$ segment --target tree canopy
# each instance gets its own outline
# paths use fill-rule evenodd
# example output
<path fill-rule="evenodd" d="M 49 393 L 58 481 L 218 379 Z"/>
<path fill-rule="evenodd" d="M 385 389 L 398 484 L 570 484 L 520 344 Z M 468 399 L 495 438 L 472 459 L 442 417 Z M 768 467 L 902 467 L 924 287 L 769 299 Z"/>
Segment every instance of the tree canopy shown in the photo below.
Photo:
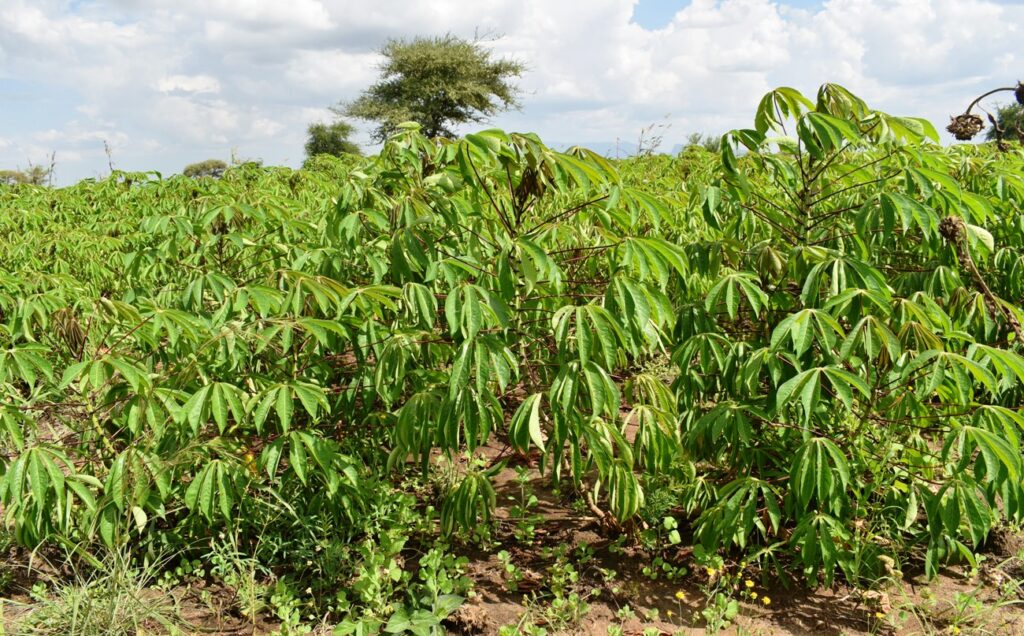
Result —
<path fill-rule="evenodd" d="M 45 185 L 50 177 L 51 170 L 39 165 L 33 165 L 27 170 L 0 170 L 0 184 L 9 185 L 20 184 L 41 185 Z"/>
<path fill-rule="evenodd" d="M 986 133 L 986 139 L 990 141 L 996 140 L 1000 130 L 1003 140 L 1013 140 L 1024 134 L 1024 106 L 1017 103 L 1011 103 L 998 107 L 994 116 L 998 126 L 998 130 L 996 126 L 989 127 Z"/>
<path fill-rule="evenodd" d="M 182 172 L 185 176 L 194 178 L 207 176 L 220 177 L 227 168 L 227 164 L 223 161 L 218 159 L 209 159 L 203 161 L 187 165 Z"/>
<path fill-rule="evenodd" d="M 339 157 L 346 154 L 355 155 L 361 155 L 361 151 L 358 145 L 349 139 L 354 130 L 353 126 L 342 120 L 338 120 L 330 124 L 321 122 L 311 124 L 307 129 L 308 135 L 305 150 L 307 157 L 313 157 L 321 154 L 325 154 Z"/>
<path fill-rule="evenodd" d="M 453 127 L 461 123 L 480 122 L 499 112 L 520 106 L 517 100 L 519 89 L 510 81 L 522 74 L 524 67 L 522 63 L 509 59 L 493 59 L 491 52 L 478 40 L 469 41 L 450 35 L 439 37 L 389 40 L 380 52 L 384 58 L 380 79 L 353 102 L 339 105 L 337 113 L 379 123 L 373 134 L 375 140 L 382 141 L 395 131 L 399 124 L 410 121 L 419 123 L 427 137 L 454 137 Z"/>

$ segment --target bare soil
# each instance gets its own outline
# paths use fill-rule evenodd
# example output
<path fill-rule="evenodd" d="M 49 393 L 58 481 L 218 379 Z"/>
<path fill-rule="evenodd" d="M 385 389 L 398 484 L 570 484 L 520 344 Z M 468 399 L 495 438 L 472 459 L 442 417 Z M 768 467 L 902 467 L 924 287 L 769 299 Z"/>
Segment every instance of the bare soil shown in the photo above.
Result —
<path fill-rule="evenodd" d="M 986 559 L 972 579 L 968 567 L 945 568 L 935 580 L 927 581 L 922 574 L 908 574 L 902 584 L 883 591 L 865 591 L 837 585 L 830 589 L 811 590 L 795 582 L 764 587 L 758 582 L 759 601 L 768 595 L 771 605 L 748 601 L 742 604 L 739 618 L 721 634 L 838 636 L 842 635 L 881 634 L 899 635 L 953 633 L 970 634 L 1024 635 L 1024 562 L 1012 557 L 1024 557 L 1024 534 L 996 531 L 986 547 Z M 703 587 L 708 576 L 694 564 L 689 546 L 680 548 L 671 558 L 690 571 L 681 581 L 651 580 L 641 572 L 650 562 L 651 554 L 634 547 L 612 553 L 607 533 L 596 517 L 573 509 L 551 492 L 546 480 L 534 471 L 530 486 L 541 502 L 537 510 L 545 519 L 532 546 L 524 546 L 511 537 L 511 521 L 499 520 L 499 540 L 530 579 L 541 580 L 549 559 L 545 559 L 541 549 L 563 543 L 572 548 L 588 545 L 594 552 L 593 563 L 582 567 L 579 592 L 590 592 L 589 609 L 579 624 L 562 630 L 547 629 L 550 634 L 607 634 L 609 626 L 620 625 L 625 635 L 640 635 L 652 627 L 664 634 L 704 634 L 706 626 L 699 614 L 704 607 Z M 503 567 L 495 555 L 497 549 L 490 554 L 467 551 L 478 597 L 469 602 L 464 611 L 473 617 L 474 629 L 460 629 L 461 633 L 496 634 L 501 625 L 516 625 L 523 616 L 531 590 L 511 592 L 507 590 Z M 495 480 L 499 500 L 508 502 L 520 496 L 514 468 L 508 466 Z M 614 569 L 618 574 L 610 584 L 604 581 L 599 568 Z M 961 601 L 967 609 L 957 610 L 957 594 L 976 599 L 978 606 Z M 637 617 L 624 620 L 616 615 L 627 605 Z M 498 511 L 499 518 L 507 516 L 507 508 Z M 489 449 L 497 457 L 508 452 Z M 684 602 L 676 599 L 680 591 L 686 596 Z"/>
<path fill-rule="evenodd" d="M 581 577 L 572 589 L 585 598 L 587 610 L 578 623 L 566 626 L 546 625 L 549 634 L 607 634 L 610 626 L 620 627 L 623 634 L 704 634 L 706 626 L 700 616 L 705 600 L 702 590 L 708 575 L 694 564 L 689 547 L 681 547 L 667 557 L 690 572 L 680 581 L 652 580 L 642 573 L 652 556 L 626 540 L 624 547 L 615 551 L 611 533 L 590 510 L 575 508 L 555 494 L 527 458 L 515 458 L 530 467 L 530 488 L 540 501 L 535 511 L 545 519 L 536 527 L 536 541 L 526 546 L 513 537 L 514 523 L 507 517 L 508 507 L 520 494 L 513 466 L 506 467 L 496 478 L 499 506 L 496 538 L 501 546 L 485 551 L 467 546 L 458 551 L 469 559 L 468 573 L 475 582 L 475 593 L 447 623 L 452 634 L 495 635 L 501 626 L 543 621 L 545 575 L 553 559 L 543 550 L 562 544 L 571 549 L 589 545 L 594 558 L 575 564 Z M 986 560 L 976 573 L 965 567 L 950 567 L 929 583 L 922 575 L 908 572 L 902 584 L 882 591 L 867 592 L 837 585 L 830 589 L 809 590 L 798 584 L 755 584 L 761 600 L 768 595 L 771 605 L 747 601 L 742 604 L 739 617 L 721 634 L 830 636 L 880 634 L 966 634 L 1024 635 L 1024 561 L 1014 557 L 1024 556 L 1024 535 L 1004 531 L 995 533 L 986 547 Z M 186 634 L 272 634 L 280 624 L 268 615 L 253 622 L 238 613 L 233 592 L 222 587 L 199 584 L 162 592 L 155 589 L 146 592 L 173 604 Z M 30 577 L 9 582 L 7 590 L 18 590 L 5 599 L 0 634 L 19 633 L 12 628 L 32 609 Z M 495 554 L 504 548 L 525 575 L 517 592 L 508 590 L 504 569 Z M 510 457 L 507 448 L 483 449 L 493 459 Z M 144 634 L 167 633 L 158 625 L 152 625 Z M 607 582 L 601 569 L 618 573 Z M 313 633 L 330 634 L 326 624 Z M 628 606 L 633 615 L 623 617 L 622 611 Z M 25 557 L 11 554 L 9 560 Z M 680 591 L 686 600 L 676 599 Z"/>

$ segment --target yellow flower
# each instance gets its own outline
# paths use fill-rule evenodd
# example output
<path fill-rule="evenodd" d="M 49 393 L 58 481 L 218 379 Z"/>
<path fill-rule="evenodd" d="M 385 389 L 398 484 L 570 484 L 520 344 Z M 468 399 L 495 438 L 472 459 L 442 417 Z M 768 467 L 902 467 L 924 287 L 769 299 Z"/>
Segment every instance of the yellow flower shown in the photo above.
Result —
<path fill-rule="evenodd" d="M 709 567 L 707 569 L 706 567 L 706 572 L 709 577 L 713 577 L 717 574 L 717 570 L 713 568 Z"/>
<path fill-rule="evenodd" d="M 950 632 L 954 635 L 959 635 L 961 632 L 960 628 L 956 626 L 952 626 Z"/>
<path fill-rule="evenodd" d="M 670 619 L 673 615 L 674 617 L 674 612 L 671 610 L 667 610 L 667 615 Z"/>
<path fill-rule="evenodd" d="M 885 618 L 885 614 L 881 612 L 875 612 L 875 618 L 880 620 Z"/>
<path fill-rule="evenodd" d="M 686 595 L 682 590 L 675 592 L 675 598 L 680 601 L 681 601 L 685 600 L 686 596 Z"/>
<path fill-rule="evenodd" d="M 748 588 L 752 588 L 756 585 L 755 584 L 752 580 L 746 580 L 745 582 L 744 580 L 744 585 Z"/>
<path fill-rule="evenodd" d="M 755 592 L 751 592 L 750 597 L 752 600 L 756 600 L 758 598 L 758 594 Z"/>
<path fill-rule="evenodd" d="M 766 606 L 770 605 L 771 603 L 771 599 L 766 596 L 762 598 L 762 603 Z"/>

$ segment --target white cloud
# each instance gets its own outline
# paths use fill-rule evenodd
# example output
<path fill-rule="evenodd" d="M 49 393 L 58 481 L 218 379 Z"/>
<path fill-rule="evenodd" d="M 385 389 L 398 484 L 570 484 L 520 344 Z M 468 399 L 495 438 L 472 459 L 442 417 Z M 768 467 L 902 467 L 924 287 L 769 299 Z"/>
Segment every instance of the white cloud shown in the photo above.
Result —
<path fill-rule="evenodd" d="M 82 129 L 75 121 L 62 129 L 50 129 L 34 133 L 31 138 L 38 142 L 46 144 L 59 144 L 67 146 L 74 145 L 74 146 L 94 143 L 123 144 L 129 142 L 129 136 L 123 132 L 112 130 L 92 130 Z"/>
<path fill-rule="evenodd" d="M 188 93 L 198 94 L 205 93 L 216 93 L 220 92 L 220 84 L 217 79 L 209 75 L 179 75 L 164 76 L 157 83 L 157 90 L 163 93 L 170 93 L 178 91 Z"/>
<path fill-rule="evenodd" d="M 85 157 L 84 153 L 72 150 L 65 150 L 59 153 L 54 151 L 53 156 L 55 164 L 56 165 L 58 161 L 62 163 L 66 162 L 73 163 L 81 162 Z"/>
<path fill-rule="evenodd" d="M 253 136 L 271 139 L 285 128 L 284 124 L 266 117 L 258 117 L 251 122 L 250 131 Z"/>
<path fill-rule="evenodd" d="M 304 90 L 323 95 L 326 100 L 335 100 L 340 95 L 354 93 L 372 83 L 376 78 L 381 58 L 377 53 L 353 53 L 338 49 L 324 51 L 306 50 L 296 51 L 290 59 L 284 72 L 285 79 L 292 85 L 301 86 Z"/>
<path fill-rule="evenodd" d="M 299 159 L 307 123 L 330 118 L 329 105 L 353 98 L 377 77 L 377 49 L 387 38 L 452 33 L 471 38 L 476 31 L 501 35 L 491 45 L 496 55 L 511 55 L 525 62 L 523 110 L 496 117 L 494 125 L 536 131 L 553 142 L 634 140 L 642 127 L 667 119 L 666 146 L 695 131 L 717 133 L 748 124 L 760 95 L 775 86 L 790 85 L 810 93 L 825 80 L 842 83 L 877 107 L 899 114 L 925 116 L 939 124 L 981 90 L 1018 80 L 1020 24 L 1024 24 L 1024 6 L 987 0 L 827 0 L 817 9 L 796 9 L 772 0 L 680 0 L 680 8 L 665 27 L 649 31 L 629 22 L 636 0 L 430 0 L 415 3 L 399 0 L 97 0 L 73 8 L 64 0 L 4 0 L 4 18 L 0 23 L 0 76 L 47 90 L 13 103 L 14 115 L 0 123 L 0 168 L 54 149 L 79 153 L 81 165 L 67 166 L 63 174 L 91 175 L 107 165 L 101 141 L 113 143 L 125 169 L 179 169 L 185 162 L 238 147 L 240 153 L 274 162 Z"/>
<path fill-rule="evenodd" d="M 228 142 L 242 127 L 241 121 L 243 114 L 225 100 L 199 101 L 188 97 L 175 95 L 161 98 L 152 103 L 152 116 L 163 130 L 195 144 L 201 144 L 210 142 L 223 144 Z"/>

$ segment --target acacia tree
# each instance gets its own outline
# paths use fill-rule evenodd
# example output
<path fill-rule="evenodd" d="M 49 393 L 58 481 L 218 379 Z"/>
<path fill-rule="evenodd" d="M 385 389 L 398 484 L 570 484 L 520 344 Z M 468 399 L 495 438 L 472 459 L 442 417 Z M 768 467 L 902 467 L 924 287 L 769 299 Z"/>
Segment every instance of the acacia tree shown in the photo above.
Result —
<path fill-rule="evenodd" d="M 518 107 L 518 88 L 510 81 L 523 73 L 523 63 L 509 59 L 492 60 L 491 52 L 478 40 L 468 41 L 449 34 L 442 37 L 416 38 L 412 40 L 391 39 L 380 51 L 384 59 L 381 69 L 381 79 L 353 102 L 340 104 L 336 113 L 379 123 L 373 134 L 375 141 L 382 141 L 395 131 L 399 124 L 408 121 L 419 123 L 427 137 L 454 137 L 453 126 L 464 123 L 480 122 L 501 111 Z"/>
<path fill-rule="evenodd" d="M 321 122 L 310 124 L 307 130 L 308 137 L 305 146 L 306 155 L 310 158 L 322 154 L 326 154 L 334 156 L 351 155 L 361 155 L 360 147 L 349 139 L 354 130 L 353 126 L 343 121 L 339 120 L 329 124 Z"/>
<path fill-rule="evenodd" d="M 217 159 L 210 159 L 187 165 L 183 170 L 184 176 L 194 178 L 209 176 L 219 178 L 228 167 L 224 161 Z"/>
<path fill-rule="evenodd" d="M 45 185 L 50 177 L 52 170 L 39 165 L 30 165 L 29 170 L 0 170 L 0 184 L 9 185 L 20 184 L 41 185 Z"/>

